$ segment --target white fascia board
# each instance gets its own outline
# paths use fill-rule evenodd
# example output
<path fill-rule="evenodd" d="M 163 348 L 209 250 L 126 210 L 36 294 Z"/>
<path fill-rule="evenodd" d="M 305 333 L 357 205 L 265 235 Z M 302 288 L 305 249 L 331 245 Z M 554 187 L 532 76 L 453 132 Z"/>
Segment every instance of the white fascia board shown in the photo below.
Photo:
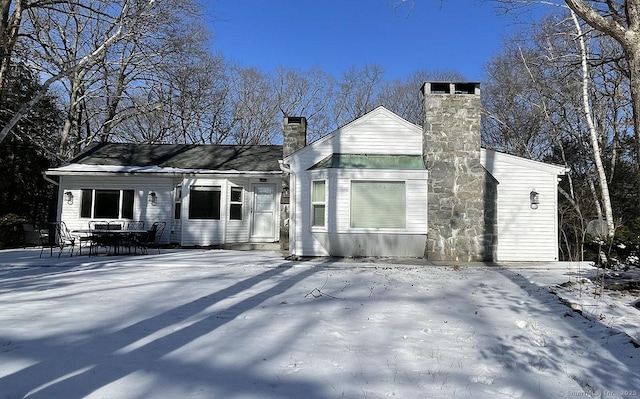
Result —
<path fill-rule="evenodd" d="M 241 176 L 252 175 L 256 176 L 261 175 L 281 175 L 282 171 L 269 171 L 265 172 L 253 171 L 223 170 L 195 169 L 169 168 L 165 168 L 154 166 L 146 166 L 142 167 L 136 166 L 118 166 L 96 165 L 72 164 L 61 167 L 47 170 L 45 174 L 49 176 L 108 176 L 116 174 L 129 175 L 135 175 L 135 174 L 159 176 L 206 175 Z"/>
<path fill-rule="evenodd" d="M 490 173 L 491 171 L 486 162 L 490 159 L 496 159 L 494 160 L 530 168 L 556 175 L 564 175 L 570 171 L 570 169 L 563 166 L 551 164 L 512 155 L 482 148 L 481 151 L 481 162 Z"/>

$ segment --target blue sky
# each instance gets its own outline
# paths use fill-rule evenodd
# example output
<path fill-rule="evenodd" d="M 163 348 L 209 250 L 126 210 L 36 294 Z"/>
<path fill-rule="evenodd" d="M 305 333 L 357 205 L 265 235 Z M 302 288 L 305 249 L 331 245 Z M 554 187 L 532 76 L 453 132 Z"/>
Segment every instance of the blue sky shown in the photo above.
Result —
<path fill-rule="evenodd" d="M 498 15 L 493 2 L 477 0 L 416 0 L 397 8 L 392 7 L 398 0 L 211 0 L 206 2 L 207 17 L 214 35 L 213 50 L 246 67 L 253 66 L 269 73 L 279 66 L 303 70 L 316 66 L 326 72 L 338 77 L 352 66 L 360 67 L 366 64 L 376 63 L 383 67 L 386 79 L 404 78 L 418 70 L 425 69 L 430 71 L 451 70 L 460 72 L 471 81 L 484 81 L 484 65 L 501 48 L 503 37 L 516 27 L 508 16 Z"/>

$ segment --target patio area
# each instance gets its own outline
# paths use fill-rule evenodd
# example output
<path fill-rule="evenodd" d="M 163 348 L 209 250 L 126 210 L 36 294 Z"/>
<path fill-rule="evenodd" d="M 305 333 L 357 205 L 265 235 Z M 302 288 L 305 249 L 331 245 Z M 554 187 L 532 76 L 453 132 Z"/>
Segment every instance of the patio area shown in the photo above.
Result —
<path fill-rule="evenodd" d="M 549 264 L 526 268 L 447 267 L 327 260 L 287 261 L 277 252 L 175 249 L 147 255 L 38 257 L 39 248 L 0 251 L 0 391 L 4 398 L 298 398 L 547 398 L 573 396 L 640 395 L 640 351 L 629 342 L 628 336 L 611 327 L 610 319 L 592 321 L 574 314 L 547 287 L 575 278 L 577 265 Z"/>

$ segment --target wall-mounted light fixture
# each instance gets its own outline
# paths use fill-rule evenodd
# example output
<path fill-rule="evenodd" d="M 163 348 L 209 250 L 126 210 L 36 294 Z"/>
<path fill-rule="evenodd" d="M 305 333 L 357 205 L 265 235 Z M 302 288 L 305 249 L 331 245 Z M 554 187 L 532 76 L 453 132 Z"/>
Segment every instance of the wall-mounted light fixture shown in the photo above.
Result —
<path fill-rule="evenodd" d="M 73 203 L 73 193 L 70 191 L 68 191 L 64 193 L 64 200 L 68 203 L 66 204 L 72 205 Z"/>
<path fill-rule="evenodd" d="M 286 198 L 289 198 L 290 196 L 290 190 L 289 186 L 285 184 L 282 188 L 282 196 Z"/>
<path fill-rule="evenodd" d="M 151 191 L 148 195 L 148 202 L 153 206 L 155 206 L 157 203 L 157 195 L 155 192 Z"/>
<path fill-rule="evenodd" d="M 539 194 L 534 188 L 530 193 L 530 205 L 531 209 L 537 209 L 540 202 L 539 198 Z"/>

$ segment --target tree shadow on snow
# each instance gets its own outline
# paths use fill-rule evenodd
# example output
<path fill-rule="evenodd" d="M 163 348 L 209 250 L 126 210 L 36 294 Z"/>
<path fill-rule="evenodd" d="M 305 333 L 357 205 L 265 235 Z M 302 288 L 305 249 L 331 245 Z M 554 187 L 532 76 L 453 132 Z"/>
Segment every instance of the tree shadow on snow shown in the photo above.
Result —
<path fill-rule="evenodd" d="M 173 352 L 207 334 L 222 327 L 243 313 L 259 306 L 270 298 L 280 294 L 315 272 L 313 268 L 305 268 L 290 275 L 283 275 L 293 267 L 289 262 L 276 267 L 272 267 L 259 274 L 237 282 L 228 287 L 113 332 L 96 331 L 86 332 L 87 340 L 65 344 L 65 337 L 50 337 L 32 340 L 14 340 L 0 336 L 0 341 L 3 345 L 2 351 L 9 355 L 13 348 L 34 346 L 42 349 L 33 364 L 0 378 L 0 391 L 8 398 L 80 398 L 134 374 L 147 375 L 160 375 L 160 379 L 154 378 L 154 386 L 133 397 L 148 397 L 153 392 L 170 392 L 177 387 L 183 387 L 177 393 L 193 389 L 214 391 L 216 397 L 298 397 L 302 392 L 306 398 L 317 399 L 324 398 L 320 387 L 314 381 L 276 379 L 252 369 L 231 366 L 219 367 L 210 363 L 182 362 L 170 357 Z M 215 312 L 183 327 L 175 325 L 188 318 L 195 316 L 221 301 L 241 294 L 264 282 L 273 283 L 269 288 L 261 289 L 219 312 Z M 159 337 L 149 339 L 155 333 Z M 162 386 L 157 386 L 157 381 L 161 381 Z"/>
<path fill-rule="evenodd" d="M 583 392 L 578 394 L 589 397 L 612 396 L 620 396 L 633 391 L 635 396 L 640 386 L 640 376 L 636 373 L 640 368 L 640 350 L 623 331 L 619 331 L 597 318 L 588 318 L 574 311 L 552 292 L 551 287 L 538 285 L 514 269 L 502 268 L 496 270 L 515 284 L 527 294 L 526 301 L 512 303 L 514 307 L 520 308 L 524 317 L 522 321 L 523 339 L 534 342 L 539 349 L 523 353 L 516 349 L 523 344 L 517 340 L 501 342 L 489 350 L 494 354 L 498 353 L 510 369 L 522 366 L 542 370 L 547 369 L 558 363 L 557 359 L 564 358 L 562 366 L 558 371 L 565 373 L 579 385 Z M 545 327 L 555 321 L 564 325 L 561 331 L 566 332 L 567 336 L 559 336 Z M 553 321 L 547 320 L 550 314 L 555 316 Z"/>

